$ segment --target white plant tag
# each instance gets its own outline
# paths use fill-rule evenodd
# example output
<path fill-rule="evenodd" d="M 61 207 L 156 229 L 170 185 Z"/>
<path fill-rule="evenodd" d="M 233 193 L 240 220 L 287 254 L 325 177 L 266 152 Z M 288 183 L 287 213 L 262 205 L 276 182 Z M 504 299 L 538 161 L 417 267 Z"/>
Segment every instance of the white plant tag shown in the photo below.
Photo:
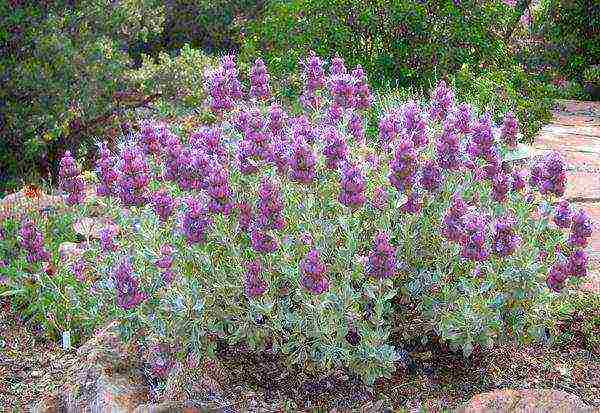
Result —
<path fill-rule="evenodd" d="M 71 347 L 71 340 L 70 331 L 64 331 L 62 334 L 62 346 L 64 350 L 69 350 Z"/>

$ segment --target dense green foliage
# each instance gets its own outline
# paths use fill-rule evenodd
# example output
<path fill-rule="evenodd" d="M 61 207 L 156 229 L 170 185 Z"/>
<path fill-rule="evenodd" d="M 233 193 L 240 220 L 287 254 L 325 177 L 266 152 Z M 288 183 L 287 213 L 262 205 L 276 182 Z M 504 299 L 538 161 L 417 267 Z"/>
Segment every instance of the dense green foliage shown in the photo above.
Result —
<path fill-rule="evenodd" d="M 372 83 L 376 86 L 391 80 L 402 86 L 429 86 L 433 79 L 445 76 L 458 70 L 465 63 L 477 70 L 486 67 L 503 66 L 510 61 L 510 55 L 504 38 L 505 32 L 515 13 L 512 8 L 499 1 L 463 1 L 455 3 L 451 1 L 424 2 L 400 0 L 371 1 L 357 0 L 316 1 L 310 0 L 294 0 L 287 2 L 274 2 L 270 4 L 261 18 L 248 24 L 242 47 L 243 55 L 250 59 L 259 53 L 267 63 L 270 70 L 276 74 L 288 73 L 295 68 L 298 58 L 311 49 L 322 55 L 339 54 L 350 66 L 361 65 L 369 73 Z"/>

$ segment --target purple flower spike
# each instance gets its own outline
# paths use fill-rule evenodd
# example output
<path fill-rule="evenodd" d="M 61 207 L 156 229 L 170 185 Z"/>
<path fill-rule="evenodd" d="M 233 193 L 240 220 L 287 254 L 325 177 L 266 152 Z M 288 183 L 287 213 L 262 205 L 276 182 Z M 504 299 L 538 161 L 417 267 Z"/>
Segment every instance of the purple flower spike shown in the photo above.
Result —
<path fill-rule="evenodd" d="M 585 210 L 581 209 L 574 213 L 572 218 L 571 231 L 570 236 L 568 242 L 571 245 L 581 247 L 586 247 L 590 238 L 592 234 L 592 229 L 593 229 L 591 220 L 589 216 Z"/>
<path fill-rule="evenodd" d="M 50 253 L 44 248 L 44 236 L 37 228 L 33 222 L 29 220 L 23 221 L 23 223 L 19 231 L 19 244 L 23 250 L 27 253 L 27 261 L 32 264 L 38 262 L 49 262 L 51 258 Z"/>
<path fill-rule="evenodd" d="M 443 182 L 443 177 L 441 168 L 434 161 L 430 160 L 425 163 L 423 168 L 420 183 L 423 188 L 431 192 L 435 192 L 439 190 Z"/>
<path fill-rule="evenodd" d="M 100 247 L 102 251 L 106 253 L 118 251 L 118 247 L 115 243 L 115 239 L 114 239 L 117 234 L 117 230 L 115 226 L 110 225 L 100 230 L 99 234 L 100 240 Z"/>
<path fill-rule="evenodd" d="M 285 224 L 282 213 L 283 209 L 283 200 L 279 189 L 266 179 L 263 179 L 260 186 L 258 196 L 259 198 L 257 208 L 258 212 L 256 224 L 263 230 L 280 230 L 284 228 Z"/>
<path fill-rule="evenodd" d="M 587 275 L 588 255 L 582 250 L 578 250 L 573 253 L 567 260 L 567 271 L 569 276 L 579 278 L 586 277 Z"/>
<path fill-rule="evenodd" d="M 372 106 L 373 102 L 373 98 L 369 87 L 366 75 L 364 71 L 359 64 L 352 72 L 355 84 L 355 93 L 356 97 L 355 106 L 356 109 L 367 109 Z"/>
<path fill-rule="evenodd" d="M 379 280 L 389 278 L 394 276 L 396 271 L 396 252 L 394 247 L 390 243 L 388 235 L 384 232 L 379 232 L 375 239 L 375 243 L 374 250 L 369 253 L 366 271 L 368 276 Z"/>
<path fill-rule="evenodd" d="M 144 293 L 139 290 L 139 282 L 134 275 L 131 259 L 125 259 L 117 266 L 112 275 L 116 287 L 117 293 L 116 301 L 118 306 L 126 310 L 128 310 L 136 307 L 148 298 L 147 294 Z"/>
<path fill-rule="evenodd" d="M 446 83 L 442 80 L 437 85 L 433 91 L 431 97 L 429 113 L 430 117 L 435 120 L 443 120 L 452 109 L 454 104 L 454 93 L 451 89 L 447 87 Z"/>
<path fill-rule="evenodd" d="M 319 106 L 319 99 L 317 95 L 317 91 L 323 88 L 326 82 L 325 80 L 324 63 L 313 51 L 311 51 L 308 58 L 300 63 L 302 70 L 302 76 L 305 82 L 305 87 L 304 91 L 300 97 L 300 101 L 304 104 L 305 107 L 311 108 L 315 108 Z"/>
<path fill-rule="evenodd" d="M 516 170 L 511 173 L 511 191 L 515 192 L 519 192 L 523 191 L 526 187 L 527 178 L 527 174 L 525 170 Z"/>
<path fill-rule="evenodd" d="M 466 231 L 466 236 L 463 243 L 463 248 L 461 254 L 462 257 L 468 259 L 478 262 L 485 261 L 489 256 L 489 252 L 486 246 L 486 234 L 488 230 L 486 221 L 482 216 L 472 213 L 474 214 L 467 214 L 464 218 L 464 227 Z"/>
<path fill-rule="evenodd" d="M 85 185 L 83 179 L 80 175 L 80 171 L 76 165 L 74 159 L 69 151 L 66 151 L 60 162 L 59 171 L 60 188 L 68 194 L 66 201 L 67 205 L 77 205 L 82 203 L 85 197 L 84 192 Z"/>
<path fill-rule="evenodd" d="M 290 179 L 295 182 L 305 184 L 311 184 L 316 176 L 316 157 L 311 147 L 303 140 L 299 140 L 292 144 L 292 151 L 289 163 L 291 171 L 290 172 Z"/>
<path fill-rule="evenodd" d="M 510 189 L 509 184 L 510 186 L 510 178 L 506 175 L 502 173 L 498 173 L 492 180 L 492 198 L 497 202 L 501 203 L 505 203 L 507 199 L 507 195 Z"/>
<path fill-rule="evenodd" d="M 268 287 L 267 283 L 263 280 L 262 275 L 264 270 L 261 261 L 258 259 L 251 261 L 245 266 L 247 270 L 245 276 L 244 284 L 246 296 L 250 299 L 258 297 L 264 294 Z"/>
<path fill-rule="evenodd" d="M 403 108 L 402 117 L 402 126 L 410 139 L 413 141 L 415 147 L 423 147 L 427 145 L 428 141 L 427 130 L 427 126 L 421 109 L 417 103 L 413 101 L 409 101 Z"/>
<path fill-rule="evenodd" d="M 232 199 L 233 194 L 229 184 L 229 179 L 228 172 L 220 164 L 214 163 L 208 179 L 208 185 L 207 192 L 210 198 L 210 201 L 208 206 L 211 213 L 219 213 L 227 215 L 231 212 L 234 206 Z"/>
<path fill-rule="evenodd" d="M 161 270 L 161 274 L 166 285 L 168 285 L 172 282 L 174 278 L 174 274 L 172 270 L 172 266 L 174 259 L 174 250 L 172 246 L 167 244 L 163 244 L 165 245 L 161 246 L 159 259 L 155 261 L 155 264 L 158 269 Z"/>
<path fill-rule="evenodd" d="M 238 74 L 233 56 L 225 56 L 222 60 L 221 66 L 216 70 L 207 75 L 207 90 L 209 97 L 209 107 L 214 113 L 219 114 L 226 110 L 231 110 L 234 106 L 236 100 L 242 97 L 241 85 L 238 79 Z"/>
<path fill-rule="evenodd" d="M 190 142 L 192 147 L 199 150 L 209 156 L 214 158 L 221 159 L 226 156 L 226 151 L 223 142 L 223 138 L 221 130 L 216 127 L 204 127 L 190 136 Z"/>
<path fill-rule="evenodd" d="M 250 81 L 251 85 L 250 90 L 250 96 L 259 99 L 266 100 L 270 98 L 271 94 L 269 86 L 269 76 L 265 65 L 262 59 L 258 58 L 255 62 L 254 65 L 251 69 L 250 76 Z"/>
<path fill-rule="evenodd" d="M 389 204 L 389 195 L 387 191 L 384 187 L 377 187 L 374 191 L 371 202 L 372 206 L 376 209 L 380 211 L 384 211 Z"/>
<path fill-rule="evenodd" d="M 462 243 L 462 242 L 466 241 L 466 232 L 462 218 L 467 213 L 467 205 L 463 198 L 457 195 L 453 198 L 446 214 L 443 219 L 442 235 L 452 242 Z"/>
<path fill-rule="evenodd" d="M 240 230 L 244 232 L 248 232 L 253 221 L 253 217 L 252 208 L 248 203 L 242 202 L 237 204 L 237 208 L 239 215 L 238 219 L 238 223 Z"/>
<path fill-rule="evenodd" d="M 106 143 L 100 145 L 99 152 L 99 157 L 96 164 L 96 170 L 100 182 L 97 188 L 97 196 L 110 196 L 115 194 L 115 186 L 118 176 L 115 167 L 116 160 L 112 157 L 110 152 L 107 147 Z"/>
<path fill-rule="evenodd" d="M 456 109 L 454 113 L 453 123 L 456 130 L 463 134 L 469 134 L 471 131 L 473 119 L 473 115 L 471 107 L 465 103 L 461 103 Z"/>
<path fill-rule="evenodd" d="M 421 198 L 418 193 L 414 191 L 410 193 L 409 192 L 407 201 L 402 205 L 400 206 L 400 210 L 404 213 L 413 214 L 417 214 L 421 212 L 423 206 L 423 202 Z"/>
<path fill-rule="evenodd" d="M 254 227 L 251 232 L 251 245 L 253 249 L 257 252 L 264 253 L 273 253 L 278 249 L 278 245 L 274 237 L 257 227 Z"/>
<path fill-rule="evenodd" d="M 518 121 L 513 112 L 507 112 L 504 118 L 503 124 L 501 130 L 501 137 L 503 141 L 508 148 L 513 150 L 517 148 L 518 142 L 517 137 L 519 130 Z"/>
<path fill-rule="evenodd" d="M 389 176 L 390 183 L 400 192 L 406 192 L 411 190 L 414 184 L 416 177 L 418 165 L 418 155 L 412 142 L 408 140 L 400 140 L 395 150 L 394 159 L 391 161 L 390 166 L 391 172 Z"/>
<path fill-rule="evenodd" d="M 553 220 L 556 225 L 560 228 L 570 228 L 571 226 L 573 211 L 568 201 L 563 199 L 557 206 L 554 213 Z"/>
<path fill-rule="evenodd" d="M 548 275 L 547 280 L 547 286 L 553 291 L 559 293 L 564 287 L 564 283 L 568 277 L 568 269 L 566 263 L 558 261 L 552 267 Z"/>
<path fill-rule="evenodd" d="M 347 127 L 348 131 L 352 136 L 357 143 L 365 143 L 365 134 L 362 117 L 356 112 L 352 112 Z"/>
<path fill-rule="evenodd" d="M 379 136 L 380 142 L 384 148 L 386 148 L 393 144 L 401 129 L 401 122 L 399 116 L 397 112 L 391 112 L 386 114 L 380 119 L 379 124 Z"/>
<path fill-rule="evenodd" d="M 86 279 L 85 274 L 87 267 L 85 260 L 81 257 L 80 257 L 72 264 L 71 269 L 76 279 L 80 282 L 85 282 Z"/>
<path fill-rule="evenodd" d="M 207 209 L 200 204 L 199 201 L 194 198 L 188 198 L 186 202 L 187 208 L 181 223 L 181 229 L 189 245 L 200 244 L 207 242 L 207 234 L 212 222 L 208 215 Z"/>
<path fill-rule="evenodd" d="M 329 289 L 329 281 L 325 274 L 327 270 L 326 266 L 322 262 L 318 251 L 313 249 L 308 254 L 300 263 L 300 274 L 301 272 L 300 284 L 311 293 L 319 295 L 325 292 Z"/>
<path fill-rule="evenodd" d="M 121 158 L 117 167 L 119 174 L 116 184 L 117 188 L 117 193 L 123 206 L 143 206 L 147 201 L 147 187 L 150 181 L 149 170 L 145 153 L 139 146 L 125 146 L 121 154 Z"/>
<path fill-rule="evenodd" d="M 165 222 L 172 216 L 175 206 L 175 202 L 172 196 L 165 190 L 160 190 L 152 194 L 151 199 L 151 204 L 154 211 L 161 221 L 161 222 Z"/>
<path fill-rule="evenodd" d="M 542 195 L 553 194 L 558 197 L 560 197 L 564 195 L 566 184 L 566 165 L 560 154 L 557 152 L 552 152 L 543 159 L 537 161 L 532 168 L 529 182 L 532 187 L 538 188 Z"/>
<path fill-rule="evenodd" d="M 520 238 L 515 233 L 515 221 L 511 218 L 505 217 L 498 220 L 495 227 L 496 229 L 492 243 L 492 250 L 497 256 L 505 257 L 513 254 L 520 243 Z"/>
<path fill-rule="evenodd" d="M 350 164 L 345 164 L 342 171 L 341 186 L 341 190 L 338 199 L 345 206 L 352 208 L 358 208 L 362 206 L 366 199 L 364 194 L 365 186 L 365 179 L 357 166 Z"/>
<path fill-rule="evenodd" d="M 329 169 L 334 170 L 338 169 L 341 163 L 347 159 L 348 153 L 348 148 L 344 137 L 335 128 L 331 127 L 325 132 L 325 139 L 326 145 L 323 151 L 323 153 L 326 159 L 326 164 Z"/>
<path fill-rule="evenodd" d="M 436 159 L 440 167 L 444 169 L 456 171 L 460 168 L 462 161 L 461 162 L 462 156 L 459 138 L 452 127 L 449 122 L 445 123 L 443 131 L 440 137 L 436 143 Z"/>

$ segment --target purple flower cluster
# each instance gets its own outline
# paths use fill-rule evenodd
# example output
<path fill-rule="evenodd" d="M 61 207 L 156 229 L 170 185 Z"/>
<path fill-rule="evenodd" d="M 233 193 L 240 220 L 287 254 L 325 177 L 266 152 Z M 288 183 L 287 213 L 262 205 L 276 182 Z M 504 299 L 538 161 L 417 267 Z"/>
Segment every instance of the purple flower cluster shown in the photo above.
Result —
<path fill-rule="evenodd" d="M 300 101 L 307 107 L 311 108 L 315 108 L 319 106 L 319 99 L 317 95 L 317 91 L 325 86 L 326 81 L 325 79 L 324 62 L 312 50 L 307 59 L 300 62 L 300 65 L 303 70 L 303 76 L 305 83 L 305 88 L 303 93 L 300 97 Z"/>
<path fill-rule="evenodd" d="M 552 267 L 546 280 L 548 287 L 555 292 L 560 292 L 564 287 L 566 281 L 569 277 L 580 278 L 587 276 L 588 255 L 582 250 L 578 250 L 565 259 L 559 259 Z"/>
<path fill-rule="evenodd" d="M 492 249 L 493 253 L 499 256 L 504 257 L 511 255 L 515 252 L 520 242 L 520 238 L 515 233 L 515 227 L 516 223 L 514 219 L 510 217 L 504 217 L 497 220 L 495 227 L 495 232 L 492 244 Z"/>
<path fill-rule="evenodd" d="M 380 142 L 383 148 L 387 148 L 393 144 L 401 129 L 401 123 L 399 115 L 396 111 L 391 111 L 391 112 L 384 114 L 380 120 L 378 125 Z"/>
<path fill-rule="evenodd" d="M 209 174 L 207 192 L 210 198 L 210 201 L 208 207 L 210 212 L 215 213 L 219 213 L 227 215 L 231 212 L 234 206 L 232 199 L 233 193 L 230 187 L 228 173 L 226 169 L 221 165 L 217 163 L 214 163 Z"/>
<path fill-rule="evenodd" d="M 115 285 L 117 294 L 116 301 L 117 305 L 123 309 L 128 310 L 136 307 L 148 298 L 147 294 L 140 291 L 139 286 L 139 282 L 134 275 L 131 259 L 123 259 L 114 271 L 112 275 Z"/>
<path fill-rule="evenodd" d="M 572 217 L 571 230 L 568 242 L 571 245 L 584 248 L 583 247 L 587 246 L 588 241 L 592 234 L 592 224 L 591 220 L 589 216 L 585 210 L 581 209 L 574 213 Z"/>
<path fill-rule="evenodd" d="M 280 230 L 284 228 L 285 224 L 282 213 L 283 209 L 283 202 L 281 194 L 279 190 L 276 186 L 266 179 L 263 179 L 260 185 L 258 195 L 258 203 L 257 207 L 258 213 L 256 222 L 259 227 L 264 230 Z"/>
<path fill-rule="evenodd" d="M 374 190 L 371 202 L 372 206 L 376 209 L 380 211 L 385 210 L 388 205 L 389 199 L 389 195 L 385 187 L 378 187 Z"/>
<path fill-rule="evenodd" d="M 253 214 L 251 205 L 245 202 L 241 202 L 237 204 L 238 215 L 239 213 L 238 221 L 239 229 L 244 232 L 249 232 L 250 228 L 253 221 Z"/>
<path fill-rule="evenodd" d="M 355 108 L 358 109 L 367 109 L 371 106 L 373 102 L 373 98 L 368 84 L 368 80 L 366 75 L 360 64 L 353 70 L 352 75 L 355 82 L 355 93 L 356 97 Z"/>
<path fill-rule="evenodd" d="M 402 127 L 407 137 L 413 141 L 415 147 L 423 147 L 427 145 L 428 141 L 427 126 L 422 110 L 418 104 L 414 101 L 410 101 L 404 105 L 402 113 Z"/>
<path fill-rule="evenodd" d="M 466 239 L 466 232 L 464 229 L 463 217 L 467 212 L 467 204 L 461 196 L 454 196 L 448 209 L 443 219 L 442 235 L 450 241 L 458 243 L 463 243 Z"/>
<path fill-rule="evenodd" d="M 323 262 L 321 261 L 319 253 L 317 250 L 313 249 L 307 255 L 300 263 L 300 274 L 301 272 L 300 284 L 311 293 L 319 295 L 325 292 L 329 289 L 329 281 L 325 274 L 327 269 Z"/>
<path fill-rule="evenodd" d="M 412 191 L 407 195 L 407 199 L 405 203 L 400 206 L 400 210 L 404 213 L 413 214 L 418 214 L 422 210 L 423 204 L 423 200 L 416 191 Z"/>
<path fill-rule="evenodd" d="M 189 245 L 196 244 L 201 244 L 207 242 L 207 234 L 208 230 L 212 224 L 212 221 L 208 215 L 207 209 L 203 206 L 200 203 L 197 199 L 189 197 L 186 201 L 187 208 L 185 213 L 181 222 L 181 230 Z"/>
<path fill-rule="evenodd" d="M 153 209 L 156 214 L 162 222 L 166 222 L 172 215 L 175 208 L 175 200 L 166 190 L 162 189 L 157 191 L 152 194 L 150 202 Z"/>
<path fill-rule="evenodd" d="M 439 190 L 443 182 L 443 177 L 441 168 L 438 166 L 434 160 L 429 160 L 425 162 L 423 167 L 420 181 L 421 187 L 431 192 L 435 192 Z"/>
<path fill-rule="evenodd" d="M 338 198 L 341 204 L 351 208 L 357 208 L 362 206 L 366 199 L 364 192 L 366 184 L 363 176 L 359 167 L 352 164 L 346 163 L 342 169 L 341 188 Z"/>
<path fill-rule="evenodd" d="M 501 138 L 505 145 L 510 149 L 516 149 L 518 144 L 517 136 L 519 132 L 519 128 L 518 121 L 513 112 L 506 112 L 501 129 Z"/>
<path fill-rule="evenodd" d="M 223 142 L 222 130 L 216 127 L 202 127 L 200 130 L 190 136 L 190 142 L 193 148 L 200 150 L 210 157 L 221 158 L 226 157 L 226 151 Z"/>
<path fill-rule="evenodd" d="M 291 133 L 292 141 L 295 142 L 301 140 L 303 140 L 312 145 L 315 141 L 317 136 L 317 132 L 306 115 L 302 115 L 297 117 L 296 117 L 291 120 Z"/>
<path fill-rule="evenodd" d="M 116 182 L 117 190 L 117 194 L 121 202 L 125 206 L 139 206 L 144 205 L 147 201 L 147 187 L 150 181 L 149 170 L 146 157 L 143 151 L 137 146 L 130 145 L 123 148 L 119 162 L 118 167 L 119 174 Z"/>
<path fill-rule="evenodd" d="M 573 211 L 568 201 L 563 199 L 557 206 L 554 213 L 553 218 L 554 223 L 560 228 L 570 228 L 572 223 Z"/>
<path fill-rule="evenodd" d="M 460 103 L 453 113 L 452 119 L 452 123 L 455 129 L 459 132 L 463 134 L 468 134 L 472 131 L 473 113 L 471 107 L 466 103 Z"/>
<path fill-rule="evenodd" d="M 469 214 L 466 214 L 463 218 L 465 233 L 465 238 L 462 244 L 461 256 L 464 258 L 479 262 L 484 261 L 489 257 L 489 252 L 486 246 L 486 234 L 488 230 L 488 226 L 486 221 L 483 216 L 473 213 Z"/>
<path fill-rule="evenodd" d="M 511 191 L 515 192 L 519 192 L 523 191 L 526 187 L 526 182 L 527 174 L 525 170 L 514 170 L 511 174 L 511 180 L 510 178 L 511 187 Z"/>
<path fill-rule="evenodd" d="M 74 159 L 71 155 L 70 151 L 66 151 L 60 162 L 59 169 L 60 189 L 64 191 L 68 194 L 66 201 L 67 205 L 74 205 L 82 203 L 84 199 L 84 191 L 85 185 L 83 179 L 80 175 L 80 171 L 76 165 Z"/>
<path fill-rule="evenodd" d="M 399 192 L 406 192 L 411 190 L 415 182 L 418 166 L 418 155 L 416 150 L 412 141 L 408 140 L 400 140 L 397 145 L 395 150 L 394 157 L 390 163 L 390 169 L 391 171 L 389 177 L 390 182 Z"/>
<path fill-rule="evenodd" d="M 566 164 L 558 152 L 552 152 L 542 159 L 539 160 L 533 165 L 529 182 L 531 186 L 539 189 L 540 193 L 544 195 L 549 194 L 553 194 L 559 197 L 563 196 L 566 188 Z"/>
<path fill-rule="evenodd" d="M 388 235 L 384 232 L 379 232 L 375 238 L 375 243 L 374 248 L 370 253 L 368 257 L 366 272 L 368 276 L 379 280 L 392 277 L 396 274 L 396 253 L 395 249 L 391 244 Z"/>
<path fill-rule="evenodd" d="M 265 65 L 262 59 L 255 59 L 255 62 L 250 72 L 250 96 L 251 96 L 257 99 L 269 99 L 270 95 L 271 95 L 268 82 L 269 82 L 269 76 Z"/>
<path fill-rule="evenodd" d="M 282 136 L 287 121 L 288 115 L 285 113 L 280 105 L 274 103 L 269 107 L 267 115 L 268 115 L 268 127 L 273 136 Z"/>
<path fill-rule="evenodd" d="M 174 250 L 172 246 L 167 244 L 163 244 L 160 249 L 160 256 L 155 262 L 156 267 L 161 271 L 161 274 L 165 284 L 169 285 L 174 279 L 175 275 L 172 269 L 172 265 L 174 260 Z"/>
<path fill-rule="evenodd" d="M 110 196 L 115 194 L 115 185 L 118 178 L 118 174 L 115 170 L 115 161 L 105 143 L 102 143 L 99 148 L 99 156 L 96 165 L 96 169 L 99 180 L 97 191 L 98 196 Z"/>
<path fill-rule="evenodd" d="M 37 228 L 33 222 L 27 219 L 22 225 L 19 231 L 19 245 L 27 254 L 27 261 L 32 264 L 38 262 L 49 262 L 51 258 L 50 253 L 44 248 L 44 236 Z"/>
<path fill-rule="evenodd" d="M 444 126 L 442 133 L 436 143 L 436 160 L 441 168 L 448 170 L 456 171 L 461 167 L 462 161 L 462 155 L 460 145 L 460 140 L 458 134 L 456 134 L 452 125 L 448 121 Z"/>
<path fill-rule="evenodd" d="M 497 173 L 492 179 L 492 197 L 496 202 L 503 203 L 507 201 L 507 195 L 510 190 L 511 181 L 509 176 L 503 173 Z"/>
<path fill-rule="evenodd" d="M 264 270 L 260 260 L 256 259 L 247 263 L 246 268 L 247 270 L 245 276 L 244 283 L 244 287 L 246 296 L 250 299 L 258 297 L 265 293 L 268 287 L 267 283 L 266 283 L 262 277 L 262 274 Z"/>
<path fill-rule="evenodd" d="M 118 247 L 115 243 L 115 238 L 117 234 L 117 230 L 115 226 L 110 225 L 101 229 L 99 233 L 100 243 L 100 247 L 102 251 L 106 253 L 118 251 Z"/>
<path fill-rule="evenodd" d="M 278 174 L 283 176 L 287 175 L 289 167 L 288 161 L 289 159 L 288 142 L 280 138 L 275 138 L 272 142 L 269 149 L 269 159 L 270 163 L 274 165 L 277 169 Z"/>
<path fill-rule="evenodd" d="M 142 121 L 140 124 L 140 131 L 137 137 L 138 143 L 144 150 L 148 154 L 160 155 L 162 151 L 164 139 L 165 136 L 168 132 L 166 125 L 163 123 L 158 123 L 150 121 Z"/>
<path fill-rule="evenodd" d="M 250 238 L 251 236 L 251 245 L 254 250 L 261 253 L 271 253 L 275 252 L 278 248 L 277 242 L 273 236 L 266 231 L 262 229 L 257 226 L 252 228 Z"/>
<path fill-rule="evenodd" d="M 300 139 L 292 144 L 292 151 L 289 162 L 290 170 L 290 179 L 296 183 L 311 184 L 316 176 L 316 157 L 312 149 L 305 140 Z"/>
<path fill-rule="evenodd" d="M 334 104 L 327 108 L 325 115 L 325 119 L 324 121 L 325 125 L 332 126 L 337 126 L 342 120 L 344 116 L 344 108 L 338 105 Z"/>
<path fill-rule="evenodd" d="M 437 120 L 443 120 L 452 109 L 454 105 L 454 93 L 451 89 L 447 87 L 446 83 L 442 79 L 436 86 L 431 95 L 429 114 L 430 118 Z"/>
<path fill-rule="evenodd" d="M 356 142 L 360 144 L 365 143 L 365 134 L 363 122 L 361 115 L 357 112 L 353 111 L 350 116 L 347 126 L 348 131 Z"/>
<path fill-rule="evenodd" d="M 238 73 L 235 62 L 232 56 L 225 56 L 222 61 L 221 67 L 211 73 L 207 76 L 208 80 L 207 88 L 209 97 L 209 105 L 211 110 L 216 113 L 221 113 L 227 110 L 231 110 L 234 106 L 236 100 L 242 98 L 242 92 L 241 85 L 238 79 Z"/>
<path fill-rule="evenodd" d="M 87 266 L 85 261 L 83 257 L 79 257 L 71 266 L 71 270 L 73 273 L 75 277 L 79 282 L 83 282 L 86 280 L 85 273 Z"/>
<path fill-rule="evenodd" d="M 323 150 L 323 153 L 326 159 L 326 164 L 329 169 L 334 170 L 338 169 L 343 162 L 345 162 L 348 156 L 348 147 L 344 136 L 338 132 L 336 128 L 330 126 L 325 133 L 325 139 L 326 144 Z"/>

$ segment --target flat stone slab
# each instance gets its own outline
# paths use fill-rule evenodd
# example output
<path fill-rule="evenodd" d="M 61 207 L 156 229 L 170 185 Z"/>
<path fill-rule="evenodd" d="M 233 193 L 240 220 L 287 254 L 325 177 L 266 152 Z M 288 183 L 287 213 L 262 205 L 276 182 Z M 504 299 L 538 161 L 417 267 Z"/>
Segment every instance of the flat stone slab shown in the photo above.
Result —
<path fill-rule="evenodd" d="M 567 187 L 565 193 L 566 198 L 573 201 L 594 202 L 600 202 L 600 174 L 591 172 L 583 172 L 569 171 L 567 174 Z"/>
<path fill-rule="evenodd" d="M 458 409 L 457 412 L 466 413 L 503 412 L 526 413 L 559 412 L 569 412 L 576 413 L 591 412 L 594 410 L 585 404 L 577 397 L 568 393 L 561 391 L 549 389 L 525 389 L 521 390 L 509 389 L 501 389 L 480 394 L 473 397 L 462 409 Z"/>

